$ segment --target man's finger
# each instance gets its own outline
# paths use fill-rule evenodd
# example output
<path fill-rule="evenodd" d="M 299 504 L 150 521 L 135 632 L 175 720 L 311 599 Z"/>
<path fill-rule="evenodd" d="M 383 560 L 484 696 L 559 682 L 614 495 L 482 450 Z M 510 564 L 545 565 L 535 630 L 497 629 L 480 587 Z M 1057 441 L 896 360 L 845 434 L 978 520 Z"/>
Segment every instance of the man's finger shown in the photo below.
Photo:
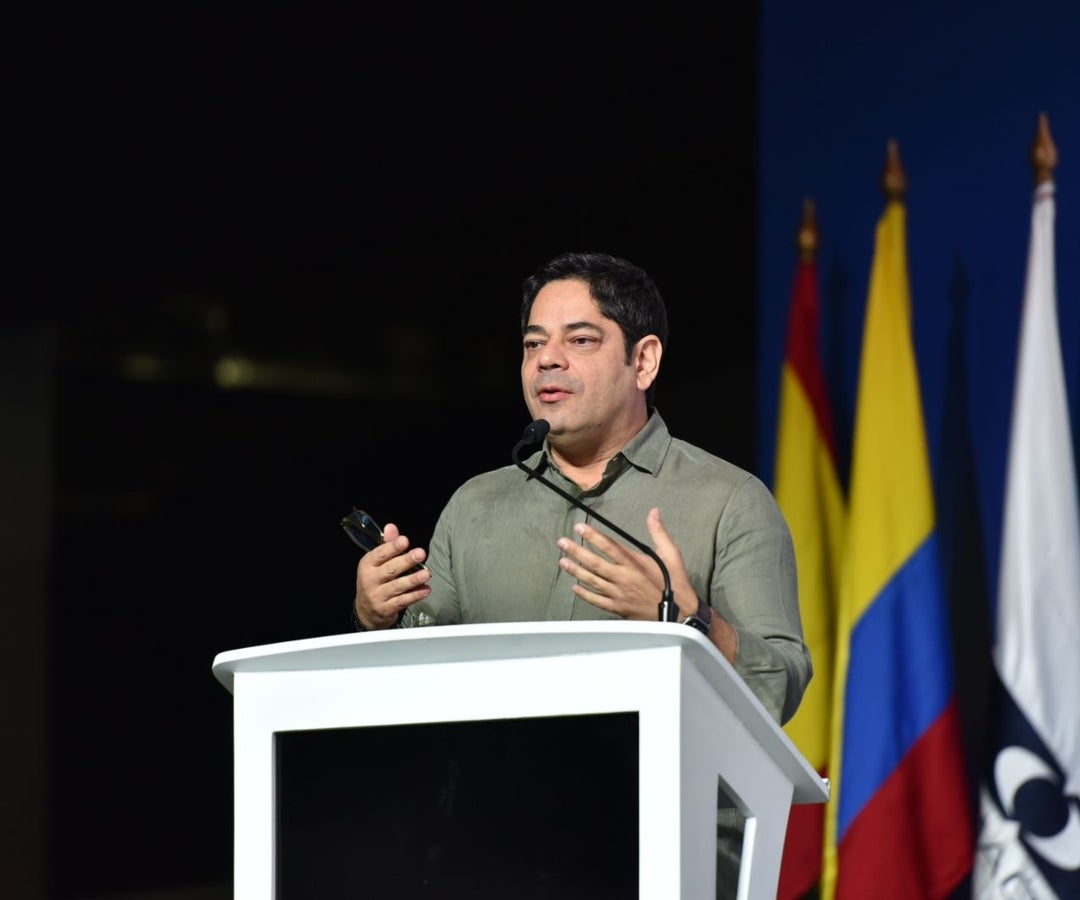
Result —
<path fill-rule="evenodd" d="M 605 558 L 616 564 L 625 563 L 630 557 L 630 553 L 625 546 L 585 523 L 578 523 L 574 528 L 575 533 L 595 548 Z"/>
<path fill-rule="evenodd" d="M 395 534 L 393 538 L 384 532 L 384 543 L 375 548 L 371 551 L 377 564 L 381 566 L 403 553 L 409 546 L 409 542 L 407 538 L 401 535 Z"/>
<path fill-rule="evenodd" d="M 677 559 L 681 561 L 681 553 L 664 526 L 659 508 L 654 506 L 650 511 L 647 517 L 647 527 L 652 538 L 655 549 L 667 565 L 672 565 Z"/>
<path fill-rule="evenodd" d="M 599 572 L 602 567 L 609 565 L 605 559 L 582 545 L 567 538 L 560 538 L 557 543 L 559 547 L 566 555 L 560 559 L 560 567 L 579 578 L 579 572 Z"/>
<path fill-rule="evenodd" d="M 671 540 L 664 526 L 659 508 L 654 506 L 649 512 L 647 516 L 647 527 L 655 542 L 659 539 L 664 539 L 670 543 Z"/>

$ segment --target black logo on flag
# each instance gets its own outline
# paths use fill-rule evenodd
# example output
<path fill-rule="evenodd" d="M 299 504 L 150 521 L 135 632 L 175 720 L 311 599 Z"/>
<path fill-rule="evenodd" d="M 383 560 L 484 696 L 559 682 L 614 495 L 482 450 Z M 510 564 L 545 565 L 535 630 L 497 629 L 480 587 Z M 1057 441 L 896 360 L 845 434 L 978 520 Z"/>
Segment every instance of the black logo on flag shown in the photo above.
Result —
<path fill-rule="evenodd" d="M 992 756 L 986 782 L 990 794 L 1001 815 L 1018 825 L 1018 839 L 1041 874 L 1059 897 L 1080 897 L 1080 797 L 1066 794 L 1066 777 L 1054 755 L 1035 732 L 1007 690 L 998 682 L 993 736 L 997 750 Z M 995 857 L 994 848 L 981 846 L 980 851 L 990 858 Z"/>

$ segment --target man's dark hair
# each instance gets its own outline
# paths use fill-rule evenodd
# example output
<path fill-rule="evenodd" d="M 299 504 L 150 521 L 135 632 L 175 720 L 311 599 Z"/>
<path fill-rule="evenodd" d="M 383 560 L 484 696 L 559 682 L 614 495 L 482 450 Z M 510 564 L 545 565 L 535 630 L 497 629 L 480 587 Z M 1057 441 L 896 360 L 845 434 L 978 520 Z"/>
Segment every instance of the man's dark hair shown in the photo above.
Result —
<path fill-rule="evenodd" d="M 662 346 L 666 346 L 668 338 L 668 325 L 665 305 L 655 284 L 644 270 L 620 258 L 601 253 L 567 252 L 557 256 L 542 265 L 524 281 L 521 311 L 521 327 L 523 336 L 528 325 L 532 306 L 539 291 L 549 282 L 566 279 L 575 279 L 585 283 L 603 315 L 617 323 L 623 332 L 627 364 L 634 344 L 648 333 L 658 335 Z"/>

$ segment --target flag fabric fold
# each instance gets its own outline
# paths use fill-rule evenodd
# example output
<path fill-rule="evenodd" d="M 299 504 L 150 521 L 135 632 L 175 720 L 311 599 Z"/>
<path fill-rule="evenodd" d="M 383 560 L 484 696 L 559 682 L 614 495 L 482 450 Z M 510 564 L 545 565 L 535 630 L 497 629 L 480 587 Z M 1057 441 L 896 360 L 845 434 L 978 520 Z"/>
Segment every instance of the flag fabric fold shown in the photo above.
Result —
<path fill-rule="evenodd" d="M 822 890 L 824 898 L 935 898 L 947 896 L 970 872 L 974 845 L 963 760 L 948 621 L 936 531 L 934 499 L 911 326 L 904 204 L 890 199 L 878 224 L 862 341 L 837 629 L 830 762 L 834 793 L 828 807 Z"/>
<path fill-rule="evenodd" d="M 1055 185 L 1045 180 L 1035 192 L 1013 402 L 998 591 L 990 752 L 980 791 L 980 829 L 974 874 L 974 895 L 981 900 L 1017 897 L 1080 897 L 1080 518 L 1068 406 L 1057 321 L 1054 247 Z"/>
<path fill-rule="evenodd" d="M 837 473 L 835 439 L 818 343 L 820 306 L 815 261 L 803 259 L 796 270 L 789 314 L 786 348 L 781 377 L 774 492 L 792 534 L 798 568 L 799 595 L 805 636 L 816 670 L 798 711 L 784 729 L 799 750 L 823 777 L 828 777 L 832 665 L 843 512 L 842 495 Z M 823 804 L 794 805 L 789 820 L 778 890 L 780 900 L 801 897 L 820 879 L 825 808 Z"/>

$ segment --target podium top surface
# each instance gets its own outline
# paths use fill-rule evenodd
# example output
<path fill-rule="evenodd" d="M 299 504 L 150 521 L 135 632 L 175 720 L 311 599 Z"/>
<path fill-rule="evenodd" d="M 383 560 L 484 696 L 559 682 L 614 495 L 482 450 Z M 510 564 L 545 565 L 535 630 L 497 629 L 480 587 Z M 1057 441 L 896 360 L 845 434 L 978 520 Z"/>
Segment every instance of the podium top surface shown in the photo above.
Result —
<path fill-rule="evenodd" d="M 718 681 L 727 682 L 734 678 L 752 703 L 758 702 L 715 646 L 696 630 L 672 623 L 611 621 L 603 622 L 538 622 L 435 626 L 342 634 L 229 650 L 216 655 L 213 665 L 214 676 L 231 692 L 235 673 L 323 670 L 339 668 L 371 668 L 467 661 L 488 661 L 674 647 L 682 647 L 705 673 L 714 670 Z"/>
<path fill-rule="evenodd" d="M 406 629 L 332 635 L 225 651 L 215 657 L 212 669 L 216 678 L 232 693 L 235 675 L 242 674 L 392 667 L 460 662 L 477 662 L 671 648 L 679 648 L 758 741 L 772 748 L 771 753 L 797 784 L 796 802 L 819 802 L 827 797 L 828 788 L 715 646 L 699 632 L 682 625 L 660 622 L 609 621 L 605 622 L 541 622 L 435 626 Z"/>

